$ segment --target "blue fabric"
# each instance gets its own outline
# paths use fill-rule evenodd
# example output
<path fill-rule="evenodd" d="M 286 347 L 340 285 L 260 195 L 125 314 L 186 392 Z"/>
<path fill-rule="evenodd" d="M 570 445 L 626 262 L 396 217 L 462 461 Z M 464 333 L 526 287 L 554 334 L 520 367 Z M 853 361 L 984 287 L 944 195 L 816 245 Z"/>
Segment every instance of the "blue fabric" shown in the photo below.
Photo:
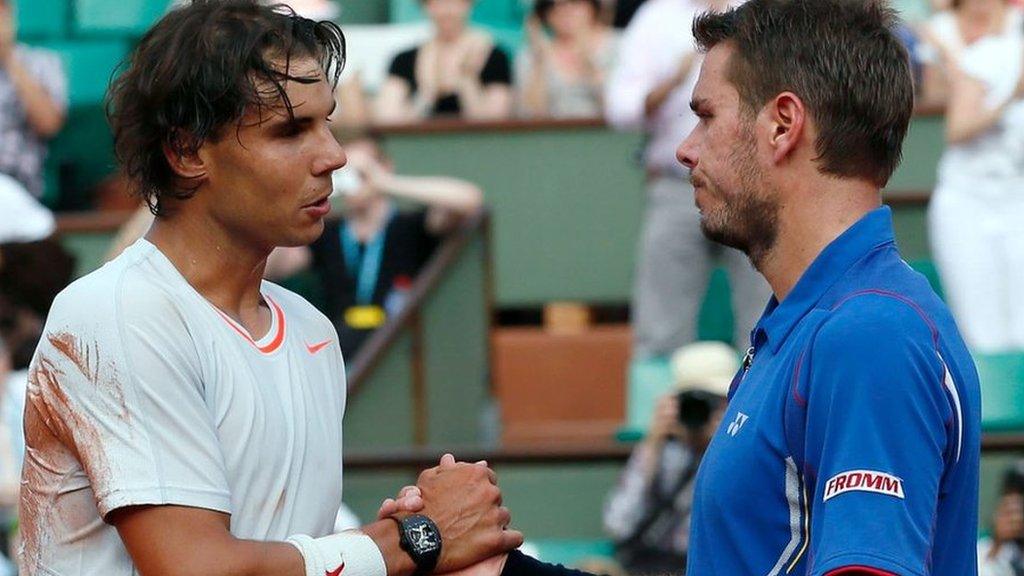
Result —
<path fill-rule="evenodd" d="M 751 337 L 755 355 L 749 369 L 738 374 L 727 411 L 702 462 L 696 485 L 687 573 L 705 576 L 748 574 L 821 574 L 846 566 L 866 566 L 902 575 L 959 576 L 977 574 L 976 539 L 980 445 L 980 391 L 975 367 L 950 314 L 924 278 L 903 262 L 894 243 L 891 212 L 884 206 L 866 215 L 820 253 L 782 303 L 772 299 Z"/>

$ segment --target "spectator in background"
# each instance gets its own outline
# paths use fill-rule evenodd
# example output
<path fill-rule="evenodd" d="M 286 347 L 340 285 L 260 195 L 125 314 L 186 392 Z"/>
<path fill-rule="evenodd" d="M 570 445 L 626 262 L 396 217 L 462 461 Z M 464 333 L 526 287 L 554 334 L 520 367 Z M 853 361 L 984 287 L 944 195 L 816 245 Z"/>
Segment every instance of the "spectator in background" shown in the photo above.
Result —
<path fill-rule="evenodd" d="M 37 198 L 44 192 L 43 165 L 47 152 L 46 141 L 56 135 L 64 125 L 67 105 L 66 80 L 59 58 L 50 52 L 17 44 L 15 12 L 11 0 L 0 0 L 0 174 L 6 174 L 21 184 L 28 193 Z"/>
<path fill-rule="evenodd" d="M 467 22 L 474 0 L 420 0 L 434 27 L 434 37 L 425 44 L 400 53 L 391 62 L 387 78 L 381 88 L 375 104 L 375 121 L 382 124 L 405 123 L 440 117 L 460 117 L 470 120 L 497 120 L 509 117 L 512 110 L 511 72 L 509 58 L 486 32 L 469 28 Z"/>
<path fill-rule="evenodd" d="M 1018 461 L 1005 475 L 998 503 L 992 519 L 992 531 L 990 535 L 981 539 L 978 546 L 979 576 L 1024 576 L 1024 461 Z"/>
<path fill-rule="evenodd" d="M 618 485 L 610 495 L 604 511 L 604 526 L 616 543 L 616 558 L 631 575 L 662 574 L 682 574 L 685 569 L 694 481 L 701 458 L 721 420 L 730 383 L 739 368 L 738 355 L 734 349 L 720 342 L 699 342 L 682 347 L 671 359 L 677 390 L 660 398 L 647 435 L 634 449 Z"/>
<path fill-rule="evenodd" d="M 950 9 L 939 12 L 918 27 L 921 44 L 916 54 L 924 63 L 921 87 L 919 91 L 919 106 L 930 109 L 939 109 L 946 105 L 950 89 L 954 79 L 950 76 L 968 47 L 985 38 L 994 37 L 1020 37 L 1024 30 L 1024 12 L 1020 7 L 1012 5 L 1009 0 L 955 0 L 950 3 Z"/>
<path fill-rule="evenodd" d="M 694 204 L 694 193 L 688 170 L 675 159 L 681 135 L 689 134 L 699 121 L 690 108 L 690 99 L 700 65 L 691 28 L 694 17 L 705 10 L 721 10 L 730 3 L 726 0 L 649 0 L 640 8 L 620 41 L 618 60 L 608 83 L 605 100 L 607 121 L 621 129 L 643 128 L 648 136 L 643 158 L 647 171 L 647 201 L 633 291 L 634 354 L 640 358 L 666 355 L 696 339 L 697 314 L 715 262 L 723 263 L 729 274 L 735 323 L 735 344 L 744 345 L 769 296 L 769 288 L 741 252 L 712 243 L 701 234 L 699 213 Z"/>
<path fill-rule="evenodd" d="M 615 34 L 599 20 L 600 4 L 598 0 L 537 0 L 534 9 L 526 24 L 528 44 L 517 60 L 517 76 L 521 111 L 524 116 L 564 118 L 581 117 L 601 117 L 603 105 L 603 86 L 615 56 L 617 41 Z M 550 30 L 552 37 L 548 38 L 545 29 Z"/>
<path fill-rule="evenodd" d="M 937 182 L 928 213 L 932 250 L 952 309 L 969 347 L 984 353 L 1024 350 L 1024 272 L 1024 135 L 1024 37 L 1019 33 L 987 35 L 958 49 L 943 50 L 950 81 L 946 123 L 947 147 L 939 163 Z"/>
<path fill-rule="evenodd" d="M 482 193 L 474 184 L 451 178 L 398 176 L 376 138 L 365 137 L 344 145 L 349 164 L 335 174 L 335 191 L 343 197 L 344 216 L 327 219 L 323 235 L 309 247 L 279 248 L 269 258 L 265 275 L 272 279 L 290 276 L 311 266 L 319 278 L 324 298 L 324 313 L 335 323 L 344 357 L 351 359 L 368 335 L 400 310 L 415 278 L 438 244 L 441 237 L 455 228 L 463 218 L 476 214 L 482 207 Z M 411 202 L 423 207 L 408 211 L 399 211 L 395 200 Z"/>

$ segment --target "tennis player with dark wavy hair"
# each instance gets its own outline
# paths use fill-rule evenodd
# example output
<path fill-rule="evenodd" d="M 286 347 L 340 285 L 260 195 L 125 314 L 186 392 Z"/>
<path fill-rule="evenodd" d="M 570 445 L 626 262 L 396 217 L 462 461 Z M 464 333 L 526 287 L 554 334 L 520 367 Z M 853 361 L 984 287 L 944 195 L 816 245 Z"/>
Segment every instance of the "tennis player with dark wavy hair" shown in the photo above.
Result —
<path fill-rule="evenodd" d="M 110 91 L 109 112 L 118 157 L 125 171 L 157 217 L 147 235 L 101 269 L 73 283 L 57 297 L 32 364 L 25 423 L 27 447 L 20 512 L 23 543 L 19 560 L 22 575 L 161 576 L 407 576 L 417 571 L 457 569 L 520 544 L 522 535 L 510 530 L 493 474 L 485 465 L 457 463 L 450 456 L 421 476 L 422 514 L 380 520 L 357 531 L 331 534 L 342 491 L 342 418 L 347 397 L 343 362 L 332 323 L 300 297 L 262 279 L 266 258 L 275 247 L 308 244 L 322 232 L 333 171 L 345 165 L 346 155 L 329 130 L 334 88 L 344 62 L 344 36 L 335 25 L 304 20 L 285 8 L 262 6 L 254 0 L 197 0 L 166 15 L 142 40 Z"/>

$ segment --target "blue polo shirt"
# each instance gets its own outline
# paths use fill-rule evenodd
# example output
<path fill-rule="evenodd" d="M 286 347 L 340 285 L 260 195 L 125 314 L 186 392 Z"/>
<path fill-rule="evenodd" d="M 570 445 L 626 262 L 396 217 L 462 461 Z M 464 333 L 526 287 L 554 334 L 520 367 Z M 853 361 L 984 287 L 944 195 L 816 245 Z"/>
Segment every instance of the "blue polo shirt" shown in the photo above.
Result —
<path fill-rule="evenodd" d="M 694 576 L 824 575 L 840 567 L 861 566 L 903 575 L 963 576 L 977 574 L 976 545 L 980 443 L 980 393 L 976 370 L 950 314 L 924 278 L 902 260 L 895 245 L 890 210 L 884 206 L 867 214 L 821 252 L 783 302 L 772 299 L 752 335 L 752 357 L 733 383 L 727 411 L 703 459 L 696 481 L 687 574 Z"/>

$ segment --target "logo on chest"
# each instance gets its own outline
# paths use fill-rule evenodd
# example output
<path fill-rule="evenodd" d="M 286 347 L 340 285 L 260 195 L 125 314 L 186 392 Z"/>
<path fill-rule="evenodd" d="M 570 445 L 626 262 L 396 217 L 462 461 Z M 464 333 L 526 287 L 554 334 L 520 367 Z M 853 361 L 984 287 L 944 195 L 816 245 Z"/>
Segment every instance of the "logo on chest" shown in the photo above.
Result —
<path fill-rule="evenodd" d="M 869 492 L 887 495 L 901 499 L 905 498 L 902 479 L 885 473 L 868 470 L 853 470 L 837 474 L 828 480 L 823 497 L 823 502 L 841 494 L 852 491 L 858 491 Z"/>
<path fill-rule="evenodd" d="M 741 412 L 738 412 L 734 420 L 729 424 L 727 428 L 727 432 L 731 437 L 735 437 L 740 431 L 749 418 L 749 416 Z"/>

